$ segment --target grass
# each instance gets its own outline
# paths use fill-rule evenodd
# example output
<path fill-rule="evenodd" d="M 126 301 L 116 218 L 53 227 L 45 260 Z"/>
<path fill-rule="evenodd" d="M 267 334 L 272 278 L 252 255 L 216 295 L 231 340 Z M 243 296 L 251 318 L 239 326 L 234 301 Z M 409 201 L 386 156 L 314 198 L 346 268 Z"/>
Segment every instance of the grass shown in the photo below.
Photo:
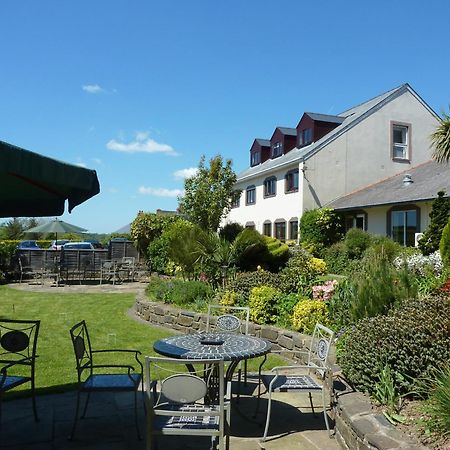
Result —
<path fill-rule="evenodd" d="M 142 356 L 154 354 L 153 344 L 156 340 L 173 335 L 173 331 L 151 326 L 133 319 L 127 315 L 127 311 L 132 307 L 135 301 L 135 294 L 95 294 L 45 293 L 21 291 L 0 285 L 0 319 L 41 320 L 37 349 L 38 358 L 36 365 L 36 385 L 38 393 L 60 392 L 75 388 L 76 376 L 75 359 L 69 333 L 69 329 L 76 323 L 84 319 L 87 323 L 93 349 L 112 348 L 141 350 Z M 12 397 L 30 392 L 28 383 L 8 393 Z M 269 357 L 263 368 L 267 369 L 280 363 L 281 359 Z M 261 358 L 256 358 L 249 361 L 249 371 L 257 371 Z M 121 359 L 112 361 L 118 363 L 124 361 Z M 112 358 L 111 353 L 107 358 Z"/>
<path fill-rule="evenodd" d="M 93 349 L 110 348 L 133 349 L 140 350 L 143 355 L 155 354 L 152 347 L 154 341 L 174 334 L 168 330 L 149 326 L 134 320 L 127 315 L 127 311 L 134 303 L 136 297 L 132 294 L 80 294 L 40 293 L 14 290 L 5 286 L 0 286 L 0 319 L 41 320 L 37 351 L 39 356 L 36 365 L 36 385 L 39 391 L 60 391 L 75 387 L 76 376 L 75 359 L 69 333 L 69 329 L 76 323 L 84 319 L 88 326 Z M 23 389 L 28 389 L 29 384 L 25 384 Z"/>

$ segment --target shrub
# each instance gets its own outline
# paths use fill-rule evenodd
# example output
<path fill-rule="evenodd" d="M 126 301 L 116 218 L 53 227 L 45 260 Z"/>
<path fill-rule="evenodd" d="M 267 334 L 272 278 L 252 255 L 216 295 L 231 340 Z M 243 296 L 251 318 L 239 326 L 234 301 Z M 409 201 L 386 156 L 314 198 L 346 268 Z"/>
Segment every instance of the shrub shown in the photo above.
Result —
<path fill-rule="evenodd" d="M 235 239 L 234 244 L 236 263 L 237 267 L 244 271 L 255 270 L 259 265 L 264 266 L 269 259 L 269 254 L 266 243 L 263 236 L 257 231 L 250 228 L 246 228 Z"/>
<path fill-rule="evenodd" d="M 352 259 L 360 259 L 364 253 L 370 246 L 372 239 L 371 235 L 365 231 L 357 228 L 354 228 L 349 230 L 345 236 L 344 240 L 347 254 Z"/>
<path fill-rule="evenodd" d="M 260 269 L 253 272 L 245 272 L 237 274 L 236 278 L 228 284 L 228 290 L 235 292 L 238 296 L 239 301 L 238 301 L 241 306 L 247 306 L 248 304 L 250 292 L 252 288 L 264 285 L 276 288 L 280 283 L 280 279 L 278 275 L 265 270 Z"/>
<path fill-rule="evenodd" d="M 253 287 L 249 296 L 250 318 L 253 322 L 260 324 L 268 324 L 276 322 L 276 299 L 280 292 L 275 288 L 268 286 Z"/>
<path fill-rule="evenodd" d="M 188 281 L 174 279 L 172 283 L 171 289 L 166 293 L 164 301 L 167 303 L 172 303 L 184 307 L 188 306 L 190 307 L 194 306 L 194 309 L 205 309 L 205 307 L 212 297 L 213 292 L 210 286 L 203 282 L 194 280 Z"/>
<path fill-rule="evenodd" d="M 329 271 L 335 274 L 344 274 L 347 270 L 349 265 L 350 259 L 346 247 L 345 243 L 342 241 L 334 244 L 327 248 L 324 253 L 324 259 Z"/>
<path fill-rule="evenodd" d="M 306 299 L 302 299 L 294 306 L 292 320 L 293 328 L 300 332 L 308 334 L 312 334 L 316 324 L 318 322 L 324 325 L 328 325 L 328 314 L 326 305 L 323 301 Z"/>
<path fill-rule="evenodd" d="M 395 267 L 400 268 L 405 264 L 412 273 L 419 276 L 427 276 L 429 273 L 435 276 L 439 276 L 442 272 L 443 268 L 442 260 L 440 255 L 437 251 L 427 256 L 423 256 L 422 254 L 416 254 L 403 257 L 399 256 L 395 258 L 393 262 Z"/>
<path fill-rule="evenodd" d="M 325 301 L 329 301 L 334 294 L 337 284 L 338 284 L 336 280 L 329 280 L 324 283 L 325 284 L 320 285 L 316 285 L 312 287 L 312 291 L 313 299 L 318 300 Z"/>
<path fill-rule="evenodd" d="M 244 227 L 240 224 L 236 222 L 230 222 L 232 223 L 227 223 L 224 227 L 220 229 L 219 234 L 221 238 L 226 240 L 231 243 L 232 243 L 239 234 L 239 233 L 243 231 Z"/>
<path fill-rule="evenodd" d="M 288 261 L 286 266 L 280 273 L 280 290 L 285 293 L 297 293 L 301 292 L 307 294 L 304 289 L 309 289 L 310 285 L 314 278 L 323 273 L 322 270 L 324 268 L 322 263 L 312 262 L 312 259 L 304 250 L 300 250 L 293 255 Z"/>
<path fill-rule="evenodd" d="M 222 292 L 216 297 L 217 303 L 228 306 L 234 306 L 238 303 L 239 297 L 237 293 L 229 290 L 226 290 Z"/>
<path fill-rule="evenodd" d="M 292 314 L 294 307 L 299 301 L 299 295 L 296 293 L 286 294 L 280 293 L 276 299 L 276 306 L 277 324 L 282 327 L 291 327 L 292 323 Z"/>
<path fill-rule="evenodd" d="M 169 254 L 169 249 L 170 243 L 167 236 L 164 232 L 160 237 L 154 239 L 150 244 L 147 251 L 148 257 L 151 262 L 152 271 L 155 271 L 162 274 L 168 274 Z"/>
<path fill-rule="evenodd" d="M 372 242 L 370 248 L 366 249 L 366 254 L 379 254 L 383 253 L 389 261 L 393 261 L 397 256 L 410 252 L 416 251 L 412 248 L 404 247 L 390 238 L 386 236 L 372 236 Z"/>
<path fill-rule="evenodd" d="M 449 220 L 450 214 L 450 198 L 445 197 L 445 192 L 439 191 L 437 194 L 437 198 L 434 199 L 431 206 L 431 211 L 429 215 L 430 219 L 430 222 L 422 237 L 419 241 L 418 246 L 423 255 L 428 255 L 438 250 L 443 230 Z"/>
<path fill-rule="evenodd" d="M 339 282 L 331 299 L 328 305 L 328 308 L 330 320 L 336 330 L 343 330 L 352 323 L 352 320 L 350 312 L 351 304 L 351 300 L 354 295 L 353 291 L 354 287 L 352 283 L 347 279 L 342 280 L 344 281 Z"/>
<path fill-rule="evenodd" d="M 435 296 L 420 300 L 416 299 L 404 301 L 401 305 L 391 310 L 388 314 L 362 320 L 346 332 L 342 339 L 340 357 L 339 362 L 347 379 L 359 389 L 372 394 L 376 383 L 380 378 L 381 368 L 388 364 L 393 372 L 397 390 L 402 393 L 411 391 L 414 379 L 429 374 L 432 368 L 441 366 L 450 359 L 450 302 L 448 298 Z"/>
<path fill-rule="evenodd" d="M 146 291 L 147 295 L 151 301 L 155 301 L 164 302 L 166 293 L 170 290 L 172 286 L 172 282 L 169 278 L 151 277 L 148 285 L 147 286 Z"/>
<path fill-rule="evenodd" d="M 342 218 L 330 208 L 321 208 L 303 212 L 300 222 L 300 241 L 303 243 L 313 244 L 315 248 L 315 254 L 320 254 L 323 248 L 327 247 L 341 239 L 343 230 Z"/>
<path fill-rule="evenodd" d="M 370 317 L 387 312 L 391 306 L 406 298 L 415 297 L 417 293 L 412 276 L 405 267 L 400 270 L 396 270 L 384 254 L 373 254 L 364 260 L 360 270 L 352 276 L 352 282 L 353 285 L 350 311 L 353 321 L 366 317 Z"/>
<path fill-rule="evenodd" d="M 445 436 L 450 436 L 450 365 L 446 365 L 448 366 L 436 372 L 426 386 L 429 397 L 423 404 L 422 409 L 426 416 L 425 422 L 429 430 L 436 432 Z"/>
<path fill-rule="evenodd" d="M 284 267 L 289 258 L 289 249 L 288 245 L 273 237 L 263 236 L 265 242 L 268 250 L 268 260 L 262 263 L 268 266 L 266 267 L 272 271 L 277 272 L 283 267 Z"/>
<path fill-rule="evenodd" d="M 450 218 L 447 224 L 444 228 L 443 230 L 439 248 L 441 258 L 445 267 L 446 267 L 450 266 Z"/>

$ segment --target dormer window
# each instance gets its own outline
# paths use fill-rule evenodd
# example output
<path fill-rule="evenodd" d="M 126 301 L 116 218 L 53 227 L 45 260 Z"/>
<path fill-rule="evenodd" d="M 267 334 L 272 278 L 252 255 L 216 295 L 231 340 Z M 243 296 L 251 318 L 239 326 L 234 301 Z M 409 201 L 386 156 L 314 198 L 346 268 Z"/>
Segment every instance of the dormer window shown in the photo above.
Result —
<path fill-rule="evenodd" d="M 283 146 L 282 142 L 278 141 L 273 145 L 272 154 L 272 158 L 275 158 L 281 156 L 283 153 Z"/>
<path fill-rule="evenodd" d="M 311 128 L 307 128 L 303 130 L 302 130 L 299 135 L 299 145 L 302 146 L 310 144 L 312 141 L 312 130 Z"/>
<path fill-rule="evenodd" d="M 253 166 L 257 165 L 261 163 L 261 153 L 258 151 L 256 151 L 251 154 L 251 166 Z"/>

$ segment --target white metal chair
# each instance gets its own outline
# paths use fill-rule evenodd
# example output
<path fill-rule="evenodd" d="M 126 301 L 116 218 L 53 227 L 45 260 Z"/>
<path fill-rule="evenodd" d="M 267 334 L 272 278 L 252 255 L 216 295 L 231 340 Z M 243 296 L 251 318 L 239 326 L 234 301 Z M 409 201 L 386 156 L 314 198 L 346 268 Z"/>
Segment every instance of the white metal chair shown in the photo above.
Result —
<path fill-rule="evenodd" d="M 244 307 L 221 305 L 214 305 L 210 304 L 208 307 L 206 327 L 206 332 L 225 332 L 238 333 L 248 335 L 249 329 L 249 325 L 250 307 Z M 244 360 L 244 385 L 247 386 L 247 360 Z M 241 363 L 239 363 L 238 374 L 238 385 L 240 390 L 241 375 L 242 373 L 241 367 Z M 240 391 L 238 391 L 238 399 L 240 395 Z"/>
<path fill-rule="evenodd" d="M 224 360 L 198 360 L 177 359 L 146 356 L 145 362 L 146 397 L 147 413 L 147 450 L 154 448 L 154 437 L 159 435 L 176 435 L 209 436 L 214 440 L 218 439 L 218 449 L 223 450 L 229 447 L 230 408 L 230 395 L 231 387 L 229 382 L 225 385 Z"/>
<path fill-rule="evenodd" d="M 294 391 L 299 392 L 308 393 L 311 407 L 313 414 L 315 414 L 312 396 L 312 393 L 322 392 L 323 414 L 326 427 L 331 438 L 332 437 L 328 420 L 326 405 L 326 391 L 331 385 L 331 371 L 328 359 L 330 347 L 334 336 L 334 332 L 328 328 L 320 324 L 316 324 L 309 348 L 309 351 L 280 351 L 277 353 L 290 353 L 306 362 L 304 365 L 299 363 L 282 366 L 276 366 L 271 370 L 272 374 L 258 376 L 266 388 L 268 393 L 268 399 L 267 414 L 264 434 L 261 440 L 266 440 L 269 427 L 271 412 L 272 392 L 290 392 Z M 260 397 L 260 389 L 258 389 L 258 404 Z"/>

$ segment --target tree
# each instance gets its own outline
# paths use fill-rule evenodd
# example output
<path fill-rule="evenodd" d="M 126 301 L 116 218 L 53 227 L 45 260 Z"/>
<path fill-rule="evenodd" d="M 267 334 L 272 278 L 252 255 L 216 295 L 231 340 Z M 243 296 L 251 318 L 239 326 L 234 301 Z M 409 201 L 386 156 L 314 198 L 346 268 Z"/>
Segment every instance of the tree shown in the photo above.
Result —
<path fill-rule="evenodd" d="M 435 131 L 431 136 L 431 139 L 434 146 L 434 149 L 432 157 L 439 163 L 448 162 L 450 161 L 450 116 L 443 112 L 443 119 L 441 119 L 439 124 Z"/>
<path fill-rule="evenodd" d="M 226 216 L 231 208 L 233 202 L 239 198 L 240 191 L 234 191 L 234 185 L 237 179 L 236 175 L 232 169 L 232 160 L 226 160 L 224 164 L 222 156 L 218 155 L 211 159 L 209 168 L 205 166 L 205 156 L 201 157 L 196 175 L 185 180 L 185 196 L 179 198 L 181 212 L 187 216 L 190 220 L 201 228 L 206 231 L 217 231 L 222 218 Z"/>
<path fill-rule="evenodd" d="M 3 226 L 3 238 L 7 240 L 18 240 L 22 239 L 26 226 L 23 220 L 19 218 L 14 218 L 6 222 Z"/>
<path fill-rule="evenodd" d="M 445 192 L 441 191 L 437 193 L 438 197 L 433 200 L 429 216 L 430 218 L 430 223 L 423 236 L 419 241 L 418 246 L 423 255 L 429 255 L 438 250 L 443 230 L 447 223 L 450 215 L 450 199 L 445 196 Z"/>

